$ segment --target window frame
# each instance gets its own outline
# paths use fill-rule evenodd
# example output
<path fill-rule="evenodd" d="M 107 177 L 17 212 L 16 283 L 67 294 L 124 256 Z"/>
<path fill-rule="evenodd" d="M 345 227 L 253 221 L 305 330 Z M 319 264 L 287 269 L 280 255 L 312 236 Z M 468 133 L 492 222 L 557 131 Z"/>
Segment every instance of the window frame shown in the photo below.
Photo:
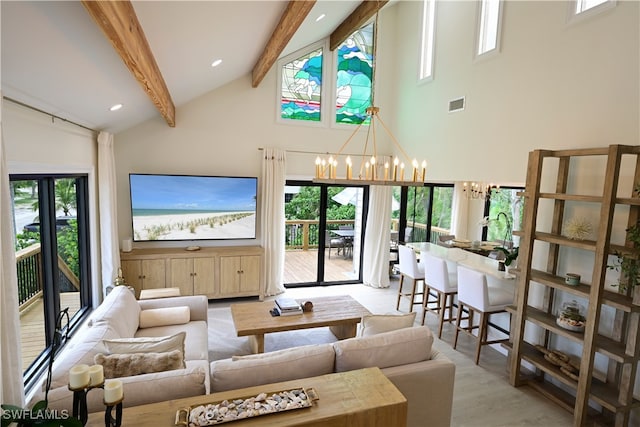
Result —
<path fill-rule="evenodd" d="M 59 271 L 57 265 L 57 242 L 55 198 L 55 185 L 57 179 L 75 179 L 76 189 L 76 216 L 78 231 L 78 241 L 80 288 L 80 307 L 77 313 L 70 318 L 68 324 L 62 330 L 63 335 L 72 336 L 92 311 L 92 302 L 93 278 L 91 266 L 90 211 L 89 173 L 16 173 L 9 175 L 10 181 L 22 181 L 29 180 L 38 182 L 38 195 L 41 251 L 43 259 L 42 263 L 43 273 L 43 310 L 45 334 L 45 347 L 28 368 L 24 366 L 23 377 L 25 391 L 29 392 L 40 383 L 40 379 L 46 372 L 52 348 L 52 339 L 55 328 L 56 317 L 61 310 L 58 280 Z M 58 348 L 58 353 L 66 343 L 65 341 L 62 347 Z"/>
<path fill-rule="evenodd" d="M 437 2 L 434 0 L 423 0 L 421 23 L 421 34 L 420 57 L 418 76 L 419 83 L 426 83 L 434 80 L 435 58 L 436 19 L 437 13 Z M 425 56 L 430 56 L 430 60 L 428 66 L 425 66 Z M 427 13 L 430 25 L 427 29 L 425 22 L 427 19 Z M 431 5 L 430 10 L 426 10 L 428 5 Z M 427 36 L 426 32 L 429 32 L 428 37 Z M 425 71 L 428 67 L 428 73 Z"/>
<path fill-rule="evenodd" d="M 606 0 L 602 3 L 587 9 L 583 9 L 582 11 L 578 11 L 578 5 L 585 0 L 573 0 L 568 3 L 568 8 L 567 21 L 570 25 L 584 21 L 614 8 L 617 6 L 617 0 Z"/>
<path fill-rule="evenodd" d="M 491 210 L 491 204 L 492 200 L 491 195 L 485 199 L 483 218 L 489 217 Z M 515 245 L 514 239 L 515 237 L 513 232 L 521 229 L 522 225 L 521 223 L 517 223 L 515 220 L 510 224 L 511 228 L 511 238 Z M 524 192 L 526 187 L 514 186 L 500 186 L 499 189 L 502 190 L 514 190 L 517 192 Z M 482 228 L 481 240 L 486 241 L 488 237 L 488 233 L 489 225 Z M 520 203 L 524 203 L 524 196 L 519 197 Z M 521 208 L 523 214 L 524 212 L 524 204 Z M 513 205 L 512 210 L 513 212 Z"/>
<path fill-rule="evenodd" d="M 481 44 L 483 41 L 482 33 L 483 23 L 487 21 L 488 15 L 483 13 L 484 5 L 493 0 L 479 0 L 477 7 L 476 30 L 474 44 L 474 57 L 475 61 L 483 59 L 490 58 L 497 55 L 501 52 L 502 29 L 502 25 L 504 9 L 504 0 L 494 0 L 498 2 L 498 11 L 495 47 L 484 51 L 480 52 Z"/>
<path fill-rule="evenodd" d="M 327 77 L 328 63 L 332 61 L 333 55 L 326 53 L 330 52 L 329 47 L 329 38 L 308 45 L 289 54 L 277 61 L 277 72 L 276 99 L 277 103 L 276 114 L 276 122 L 280 124 L 291 125 L 290 124 L 313 127 L 326 127 L 327 116 L 330 114 L 330 108 L 327 104 Z M 289 119 L 285 119 L 281 117 L 282 85 L 282 67 L 286 64 L 298 58 L 318 49 L 322 49 L 322 71 L 323 81 L 320 93 L 320 120 L 316 121 Z"/>
<path fill-rule="evenodd" d="M 439 183 L 424 183 L 424 185 L 418 188 L 429 188 L 428 205 L 428 209 L 426 213 L 425 236 L 425 240 L 423 241 L 431 242 L 433 210 L 435 188 L 450 188 L 453 190 L 455 184 Z M 409 201 L 408 197 L 410 189 L 416 187 L 400 186 L 400 207 L 398 215 L 399 239 L 400 242 L 407 242 L 405 234 L 406 229 L 409 223 L 407 216 L 408 206 Z M 412 223 L 410 224 L 415 224 L 415 209 Z M 414 241 L 415 233 L 411 240 Z M 450 219 L 453 223 L 453 218 Z"/>

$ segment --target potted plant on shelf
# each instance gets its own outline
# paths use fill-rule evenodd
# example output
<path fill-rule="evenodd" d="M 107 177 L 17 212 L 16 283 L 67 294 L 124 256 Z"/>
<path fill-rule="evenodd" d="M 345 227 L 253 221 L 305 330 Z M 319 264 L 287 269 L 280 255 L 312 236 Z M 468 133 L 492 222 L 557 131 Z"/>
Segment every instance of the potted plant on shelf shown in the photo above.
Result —
<path fill-rule="evenodd" d="M 624 292 L 628 291 L 633 292 L 634 288 L 640 283 L 640 219 L 638 219 L 635 224 L 626 229 L 626 241 L 632 244 L 627 251 L 615 251 L 616 261 L 611 265 L 607 265 L 608 269 L 619 271 L 621 275 L 618 281 L 614 286 L 619 286 L 619 289 Z M 637 197 L 640 193 L 640 183 L 634 187 L 633 195 Z"/>

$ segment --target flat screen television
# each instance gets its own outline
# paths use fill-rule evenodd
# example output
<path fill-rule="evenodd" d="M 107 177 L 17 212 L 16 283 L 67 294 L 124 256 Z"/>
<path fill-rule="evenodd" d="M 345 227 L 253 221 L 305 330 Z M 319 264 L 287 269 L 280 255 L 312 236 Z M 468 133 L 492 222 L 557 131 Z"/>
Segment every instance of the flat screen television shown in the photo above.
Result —
<path fill-rule="evenodd" d="M 154 241 L 188 241 L 209 240 L 256 239 L 256 211 L 257 177 L 233 177 L 155 174 L 129 174 L 132 217 L 133 240 L 137 242 Z"/>

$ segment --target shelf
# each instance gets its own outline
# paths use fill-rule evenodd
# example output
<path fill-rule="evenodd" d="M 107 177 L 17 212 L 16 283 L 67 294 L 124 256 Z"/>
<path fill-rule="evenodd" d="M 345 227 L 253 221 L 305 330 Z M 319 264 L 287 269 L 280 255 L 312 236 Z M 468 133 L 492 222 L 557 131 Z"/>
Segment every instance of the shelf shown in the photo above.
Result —
<path fill-rule="evenodd" d="M 636 197 L 632 197 L 634 198 L 616 198 L 615 202 L 618 204 L 628 205 L 633 206 L 640 206 L 640 198 Z"/>
<path fill-rule="evenodd" d="M 572 285 L 566 285 L 564 278 L 545 272 L 539 270 L 531 269 L 531 273 L 530 277 L 533 281 L 583 298 L 588 299 L 590 295 L 591 286 L 586 284 Z M 640 306 L 632 304 L 632 298 L 620 293 L 604 290 L 603 292 L 602 303 L 628 313 L 633 312 L 640 311 Z"/>
<path fill-rule="evenodd" d="M 523 359 L 560 382 L 574 389 L 578 388 L 578 382 L 570 378 L 560 371 L 560 368 L 545 359 L 543 354 L 536 349 L 529 343 L 523 342 L 521 346 L 522 354 Z M 628 406 L 618 402 L 618 392 L 614 387 L 596 379 L 592 379 L 590 397 L 595 402 L 613 412 L 623 409 L 640 406 L 640 401 L 636 399 L 633 400 L 632 404 Z M 563 400 L 566 400 L 566 396 L 572 396 L 556 387 L 556 391 L 561 391 L 566 394 Z"/>
<path fill-rule="evenodd" d="M 584 333 L 571 331 L 563 328 L 557 325 L 555 316 L 530 306 L 527 306 L 526 319 L 539 326 L 557 335 L 559 335 L 578 343 L 582 344 L 584 340 Z M 604 355 L 620 363 L 632 361 L 634 357 L 626 355 L 626 350 L 624 344 L 619 343 L 612 339 L 601 335 L 597 335 L 595 341 L 595 351 Z"/>
<path fill-rule="evenodd" d="M 540 232 L 535 232 L 534 239 L 550 243 L 592 251 L 595 251 L 596 247 L 596 242 L 591 240 L 574 240 L 563 236 L 550 233 Z"/>
<path fill-rule="evenodd" d="M 602 196 L 595 196 L 581 195 L 561 193 L 540 193 L 539 198 L 559 200 L 568 201 L 587 202 L 596 203 L 602 203 Z"/>

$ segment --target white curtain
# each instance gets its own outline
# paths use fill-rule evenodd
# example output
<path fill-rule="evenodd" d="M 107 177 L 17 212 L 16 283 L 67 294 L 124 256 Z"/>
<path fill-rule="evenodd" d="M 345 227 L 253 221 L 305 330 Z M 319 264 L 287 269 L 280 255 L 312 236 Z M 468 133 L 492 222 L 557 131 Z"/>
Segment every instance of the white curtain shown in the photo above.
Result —
<path fill-rule="evenodd" d="M 112 285 L 117 275 L 117 271 L 120 263 L 119 254 L 119 242 L 117 228 L 117 214 L 115 160 L 113 150 L 113 135 L 106 132 L 100 132 L 98 136 L 98 177 L 99 199 L 100 225 L 102 293 L 106 294 L 107 287 Z"/>
<path fill-rule="evenodd" d="M 452 205 L 451 234 L 452 234 L 459 238 L 466 238 L 468 234 L 469 201 L 464 193 L 464 189 L 463 182 L 455 182 L 454 187 L 453 201 Z"/>
<path fill-rule="evenodd" d="M 20 324 L 18 306 L 16 260 L 13 238 L 14 231 L 9 180 L 9 173 L 6 160 L 2 130 L 1 107 L 0 108 L 0 180 L 1 184 L 0 211 L 0 246 L 1 250 L 0 261 L 0 362 L 0 378 L 2 378 L 0 389 L 0 403 L 24 406 L 24 391 L 22 373 L 23 373 L 20 350 Z"/>
<path fill-rule="evenodd" d="M 284 292 L 283 279 L 285 242 L 284 190 L 286 179 L 286 160 L 285 151 L 266 147 L 263 152 L 261 198 L 261 212 L 262 216 L 261 227 L 261 238 L 265 253 L 265 296 L 274 295 Z"/>
<path fill-rule="evenodd" d="M 392 202 L 392 186 L 371 186 L 369 194 L 369 209 L 364 242 L 363 263 L 363 284 L 377 288 L 385 288 L 390 286 L 389 279 L 390 226 Z"/>

